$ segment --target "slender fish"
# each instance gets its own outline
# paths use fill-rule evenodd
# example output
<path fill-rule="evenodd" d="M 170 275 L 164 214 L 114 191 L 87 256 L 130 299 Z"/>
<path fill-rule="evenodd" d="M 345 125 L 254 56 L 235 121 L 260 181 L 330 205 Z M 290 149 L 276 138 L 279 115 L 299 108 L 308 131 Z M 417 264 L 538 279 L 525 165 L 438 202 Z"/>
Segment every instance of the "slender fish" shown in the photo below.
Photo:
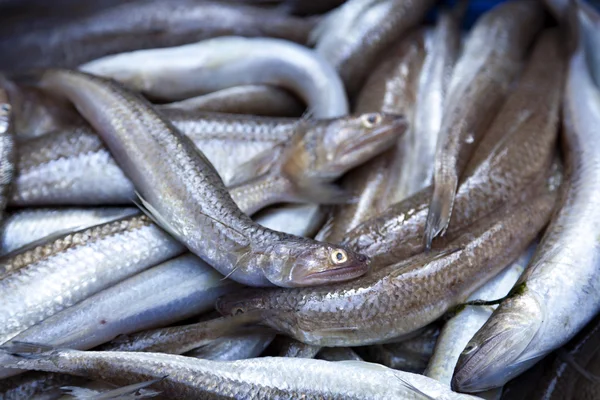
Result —
<path fill-rule="evenodd" d="M 83 208 L 61 209 L 26 209 L 10 213 L 3 221 L 0 230 L 0 255 L 4 255 L 28 244 L 35 242 L 52 235 L 79 230 L 101 224 L 135 214 L 139 211 L 135 208 L 118 208 Z"/>
<path fill-rule="evenodd" d="M 446 230 L 450 221 L 458 185 L 471 155 L 505 99 L 511 83 L 518 73 L 530 44 L 542 26 L 544 14 L 541 5 L 535 0 L 515 0 L 500 4 L 480 18 L 466 40 L 463 53 L 457 63 L 448 89 L 447 104 L 442 119 L 435 158 L 434 187 L 425 228 L 425 245 L 430 248 L 432 239 Z"/>
<path fill-rule="evenodd" d="M 406 32 L 421 22 L 428 10 L 435 4 L 435 0 L 350 0 L 338 8 L 330 12 L 328 16 L 319 23 L 312 34 L 318 52 L 338 70 L 347 88 L 349 93 L 355 93 L 359 89 L 370 70 L 390 45 L 400 38 Z"/>
<path fill-rule="evenodd" d="M 394 370 L 368 363 L 351 361 L 333 363 L 328 361 L 298 358 L 268 357 L 228 362 L 220 362 L 173 355 L 153 353 L 101 352 L 85 352 L 74 350 L 51 350 L 40 353 L 40 348 L 33 345 L 13 346 L 11 351 L 19 353 L 10 364 L 15 367 L 51 371 L 58 371 L 105 381 L 119 385 L 124 385 L 163 378 L 152 387 L 170 398 L 187 399 L 232 397 L 237 398 L 250 397 L 258 399 L 286 398 L 357 399 L 427 399 L 432 397 L 439 399 L 476 399 L 472 396 L 455 393 L 430 378 Z"/>
<path fill-rule="evenodd" d="M 163 49 L 142 50 L 103 58 L 84 65 L 79 68 L 83 71 L 115 79 L 138 91 L 152 97 L 167 100 L 178 100 L 235 86 L 253 84 L 269 84 L 290 90 L 305 102 L 315 118 L 333 118 L 348 114 L 348 104 L 343 84 L 334 68 L 315 51 L 299 45 L 279 39 L 260 38 L 250 39 L 232 36 L 217 38 L 183 46 Z"/>
<path fill-rule="evenodd" d="M 224 35 L 256 36 L 271 36 L 305 43 L 314 24 L 313 20 L 291 17 L 280 12 L 216 1 L 177 0 L 166 3 L 160 0 L 151 0 L 119 5 L 45 29 L 35 29 L 20 33 L 7 35 L 0 39 L 0 54 L 4 54 L 0 62 L 0 69 L 14 71 L 33 68 L 58 67 L 72 68 L 89 61 L 111 54 L 150 48 L 175 46 Z"/>
<path fill-rule="evenodd" d="M 215 340 L 208 344 L 186 353 L 185 356 L 205 359 L 219 361 L 232 361 L 257 357 L 262 354 L 265 349 L 269 346 L 275 337 L 275 334 L 255 333 L 250 334 L 243 334 L 223 337 Z"/>
<path fill-rule="evenodd" d="M 436 320 L 452 307 L 464 302 L 470 294 L 498 273 L 520 254 L 548 221 L 556 199 L 556 189 L 544 182 L 541 194 L 522 205 L 507 208 L 479 222 L 461 237 L 446 246 L 448 250 L 432 255 L 423 254 L 402 263 L 366 275 L 354 281 L 319 287 L 288 290 L 278 289 L 247 290 L 225 296 L 217 301 L 217 309 L 225 315 L 262 312 L 261 323 L 287 334 L 305 343 L 323 346 L 350 346 L 389 342 L 411 333 Z"/>
<path fill-rule="evenodd" d="M 559 112 L 564 74 L 564 62 L 557 32 L 549 32 L 538 40 L 522 77 L 500 111 L 480 144 L 464 174 L 465 178 L 458 191 L 448 236 L 454 235 L 477 220 L 504 205 L 528 197 L 532 184 L 546 173 L 554 155 L 559 121 Z M 382 214 L 360 225 L 347 235 L 343 243 L 371 257 L 373 267 L 385 266 L 419 253 L 424 249 L 423 236 L 431 189 L 427 188 L 405 200 L 392 206 Z"/>
<path fill-rule="evenodd" d="M 262 85 L 245 85 L 232 87 L 192 98 L 159 106 L 160 109 L 175 108 L 189 110 L 207 111 L 227 113 L 255 115 L 278 117 L 297 117 L 301 116 L 305 107 L 297 98 L 290 93 L 274 86 Z"/>
<path fill-rule="evenodd" d="M 311 129 L 305 133 L 304 123 L 298 127 L 299 132 L 291 139 L 291 143 L 283 145 L 277 161 L 273 162 L 276 153 L 268 152 L 266 158 L 258 157 L 240 168 L 252 171 L 265 170 L 264 163 L 271 164 L 268 173 L 246 182 L 230 187 L 230 194 L 241 210 L 250 215 L 263 207 L 280 202 L 311 202 L 324 204 L 341 203 L 348 197 L 336 186 L 331 183 L 347 171 L 378 155 L 393 145 L 406 128 L 406 120 L 400 116 L 377 113 L 369 113 L 356 117 L 339 118 L 329 124 L 320 119 L 317 123 L 322 124 L 322 128 Z M 305 122 L 311 125 L 315 123 Z"/>
<path fill-rule="evenodd" d="M 196 147 L 167 120 L 154 110 L 148 102 L 111 81 L 78 72 L 62 70 L 49 70 L 42 75 L 41 84 L 69 98 L 86 119 L 94 126 L 108 146 L 116 160 L 135 185 L 143 205 L 154 218 L 182 243 L 224 275 L 242 283 L 254 286 L 305 286 L 352 279 L 365 273 L 370 265 L 366 257 L 343 248 L 270 230 L 255 223 L 236 206 L 214 167 Z"/>
<path fill-rule="evenodd" d="M 0 310 L 0 342 L 4 342 L 33 325 L 124 279 L 183 252 L 183 246 L 151 222 L 147 217 L 134 215 L 123 219 L 57 237 L 43 244 L 22 249 L 2 258 L 0 262 L 0 275 L 5 275 L 0 281 L 0 296 L 3 300 Z"/>
<path fill-rule="evenodd" d="M 12 103 L 8 92 L 0 87 L 0 220 L 3 216 L 5 207 L 8 201 L 9 192 L 13 179 L 16 161 L 16 152 L 14 134 L 14 123 Z M 0 75 L 0 84 L 4 78 Z"/>
<path fill-rule="evenodd" d="M 452 383 L 453 387 L 463 391 L 476 392 L 500 386 L 527 369 L 553 350 L 567 342 L 600 311 L 600 276 L 597 271 L 600 260 L 600 244 L 597 239 L 600 233 L 600 211 L 597 206 L 600 187 L 600 90 L 594 85 L 586 64 L 582 43 L 570 59 L 563 106 L 564 122 L 564 150 L 566 154 L 567 178 L 560 206 L 539 246 L 533 260 L 515 287 L 511 296 L 505 300 L 469 343 L 459 360 Z"/>

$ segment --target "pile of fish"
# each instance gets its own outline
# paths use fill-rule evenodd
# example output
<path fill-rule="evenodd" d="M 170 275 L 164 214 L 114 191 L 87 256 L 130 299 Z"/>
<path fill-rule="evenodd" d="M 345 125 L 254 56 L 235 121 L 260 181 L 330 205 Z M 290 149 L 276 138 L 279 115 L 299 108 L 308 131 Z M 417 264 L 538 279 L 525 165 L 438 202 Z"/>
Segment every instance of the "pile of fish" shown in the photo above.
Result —
<path fill-rule="evenodd" d="M 434 0 L 259 0 L 217 1 L 183 0 L 74 1 L 0 0 L 0 399 L 126 399 L 154 397 L 172 399 L 228 398 L 245 399 L 600 399 L 600 41 L 600 14 L 584 0 L 508 0 L 495 5 L 462 30 L 473 10 L 465 0 L 440 5 Z"/>

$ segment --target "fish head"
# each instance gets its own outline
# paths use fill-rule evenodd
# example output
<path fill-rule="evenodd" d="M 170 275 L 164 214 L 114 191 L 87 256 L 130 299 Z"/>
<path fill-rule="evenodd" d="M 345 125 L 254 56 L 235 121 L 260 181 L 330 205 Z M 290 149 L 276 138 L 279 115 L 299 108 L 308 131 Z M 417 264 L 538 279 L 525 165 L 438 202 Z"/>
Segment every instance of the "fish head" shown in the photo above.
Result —
<path fill-rule="evenodd" d="M 265 269 L 265 275 L 269 281 L 280 287 L 299 287 L 314 286 L 346 281 L 360 277 L 369 270 L 370 262 L 368 257 L 341 246 L 303 239 L 292 246 L 275 244 L 271 247 L 272 261 Z"/>
<path fill-rule="evenodd" d="M 501 386 L 534 364 L 540 358 L 525 356 L 524 352 L 531 342 L 541 326 L 544 314 L 540 303 L 533 294 L 525 292 L 524 294 L 509 298 L 504 301 L 484 325 L 469 342 L 460 356 L 452 380 L 452 389 L 461 392 L 478 392 Z"/>
<path fill-rule="evenodd" d="M 302 148 L 296 152 L 298 159 L 304 160 L 302 167 L 316 178 L 323 180 L 334 180 L 347 171 L 363 163 L 392 146 L 407 127 L 406 119 L 398 115 L 382 113 L 370 113 L 357 116 L 350 116 L 316 122 L 315 126 L 307 132 L 302 141 Z M 302 157 L 303 151 L 307 155 Z"/>
<path fill-rule="evenodd" d="M 12 113 L 12 108 L 9 102 L 8 95 L 5 89 L 0 88 L 0 133 L 5 133 L 9 129 Z"/>

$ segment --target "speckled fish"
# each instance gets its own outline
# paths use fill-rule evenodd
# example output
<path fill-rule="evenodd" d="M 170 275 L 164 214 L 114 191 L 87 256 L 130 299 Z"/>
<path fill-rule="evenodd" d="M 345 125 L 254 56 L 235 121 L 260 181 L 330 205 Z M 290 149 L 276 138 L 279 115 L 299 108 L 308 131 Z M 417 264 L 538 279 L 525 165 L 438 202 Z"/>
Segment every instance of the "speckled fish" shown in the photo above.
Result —
<path fill-rule="evenodd" d="M 582 44 L 570 58 L 563 106 L 564 124 L 564 146 L 567 174 L 565 187 L 559 208 L 546 232 L 531 263 L 513 290 L 513 295 L 504 301 L 469 343 L 459 360 L 452 383 L 453 387 L 465 391 L 474 392 L 500 386 L 530 367 L 550 352 L 567 342 L 600 311 L 600 276 L 597 271 L 600 260 L 600 245 L 598 241 L 600 222 L 600 211 L 596 205 L 600 184 L 600 90 L 594 86 L 584 56 Z"/>
<path fill-rule="evenodd" d="M 406 336 L 441 317 L 448 309 L 465 301 L 471 293 L 498 273 L 518 256 L 549 220 L 555 202 L 556 190 L 544 181 L 540 195 L 517 207 L 511 206 L 480 221 L 461 237 L 446 246 L 448 250 L 432 255 L 422 254 L 399 265 L 394 265 L 366 275 L 354 281 L 320 287 L 289 290 L 247 290 L 225 296 L 217 301 L 217 310 L 226 315 L 262 312 L 261 323 L 287 334 L 305 343 L 323 346 L 350 346 L 383 343 Z"/>
<path fill-rule="evenodd" d="M 101 352 L 85 352 L 74 350 L 49 350 L 41 353 L 39 346 L 22 344 L 11 349 L 22 356 L 15 355 L 11 366 L 23 368 L 65 372 L 94 379 L 99 379 L 118 385 L 124 385 L 163 378 L 152 387 L 169 398 L 186 399 L 234 397 L 238 398 L 251 397 L 256 399 L 289 398 L 300 397 L 326 399 L 431 399 L 476 399 L 472 396 L 455 393 L 433 380 L 422 376 L 389 369 L 379 365 L 356 361 L 331 362 L 320 360 L 295 358 L 268 357 L 228 362 L 220 362 L 173 355 L 153 353 Z"/>
<path fill-rule="evenodd" d="M 60 209 L 26 209 L 12 212 L 4 219 L 0 228 L 0 256 L 8 253 L 26 245 L 40 240 L 49 236 L 79 230 L 135 214 L 139 211 L 135 208 L 108 208 L 82 208 Z"/>
<path fill-rule="evenodd" d="M 496 306 L 467 306 L 456 313 L 446 323 L 435 345 L 435 349 L 424 374 L 445 384 L 450 386 L 453 373 L 460 354 L 473 336 L 489 318 Z M 494 301 L 507 295 L 522 273 L 529 262 L 535 249 L 535 245 L 531 245 L 522 255 L 503 271 L 471 295 L 470 300 Z"/>
<path fill-rule="evenodd" d="M 463 52 L 456 65 L 449 85 L 445 109 L 442 118 L 435 158 L 434 179 L 434 188 L 429 208 L 425 230 L 425 243 L 428 248 L 433 238 L 444 232 L 449 225 L 458 185 L 473 152 L 505 99 L 511 83 L 519 72 L 530 44 L 542 26 L 544 13 L 541 5 L 535 0 L 515 0 L 498 5 L 479 19 L 466 40 Z"/>
<path fill-rule="evenodd" d="M 505 204 L 527 197 L 533 182 L 542 177 L 548 168 L 554 155 L 559 122 L 559 112 L 564 76 L 564 62 L 558 39 L 558 32 L 545 34 L 536 45 L 521 79 L 498 114 L 467 167 L 464 180 L 458 190 L 448 236 L 456 235 L 460 230 Z M 373 267 L 385 266 L 419 253 L 424 249 L 423 237 L 431 190 L 427 188 L 402 202 L 395 204 L 377 217 L 365 222 L 346 235 L 343 243 L 371 257 Z"/>
<path fill-rule="evenodd" d="M 420 74 L 418 85 L 416 102 L 411 120 L 411 128 L 406 138 L 410 148 L 404 154 L 401 167 L 398 181 L 389 183 L 398 186 L 395 190 L 398 194 L 390 201 L 395 202 L 403 199 L 432 184 L 436 144 L 440 130 L 445 101 L 452 73 L 460 48 L 460 21 L 467 3 L 463 1 L 453 12 L 447 11 L 440 12 L 435 29 L 427 34 L 425 38 L 426 54 Z"/>
<path fill-rule="evenodd" d="M 2 217 L 8 200 L 9 192 L 13 179 L 17 155 L 16 152 L 14 134 L 14 122 L 12 105 L 7 91 L 0 87 L 0 220 Z M 0 76 L 0 84 L 4 78 Z"/>
<path fill-rule="evenodd" d="M 427 11 L 434 5 L 435 1 L 431 0 L 350 0 L 331 12 L 319 23 L 312 34 L 312 38 L 316 43 L 316 50 L 338 70 L 349 92 L 354 93 L 359 89 L 370 69 L 387 48 L 397 40 L 406 32 L 418 24 L 424 18 Z"/>
<path fill-rule="evenodd" d="M 313 50 L 285 40 L 262 38 L 249 39 L 241 37 L 232 36 L 217 38 L 183 46 L 161 49 L 142 50 L 99 59 L 79 67 L 85 72 L 112 78 L 150 97 L 171 101 L 178 100 L 235 86 L 253 84 L 267 84 L 281 87 L 292 92 L 306 103 L 312 115 L 317 118 L 333 118 L 348 114 L 348 102 L 343 84 L 338 74 L 329 63 Z"/>
<path fill-rule="evenodd" d="M 144 216 L 131 216 L 123 219 L 57 237 L 48 242 L 20 250 L 2 258 L 0 262 L 0 276 L 5 275 L 0 281 L 0 295 L 3 300 L 0 310 L 0 342 L 4 342 L 33 325 L 126 278 L 183 252 L 184 247 Z"/>
<path fill-rule="evenodd" d="M 228 277 L 245 284 L 255 286 L 301 286 L 323 284 L 334 281 L 343 281 L 360 276 L 368 270 L 369 262 L 366 257 L 343 248 L 270 230 L 255 223 L 236 206 L 217 172 L 201 151 L 166 119 L 154 110 L 148 102 L 111 81 L 78 72 L 62 70 L 50 70 L 43 74 L 40 81 L 42 85 L 69 98 L 103 138 L 115 159 L 133 183 L 147 212 L 194 253 Z"/>
<path fill-rule="evenodd" d="M 20 144 L 20 154 L 16 168 L 16 175 L 11 193 L 10 204 L 14 206 L 84 205 L 129 204 L 135 196 L 133 185 L 117 165 L 101 139 L 89 125 L 81 125 L 43 136 Z M 285 118 L 265 118 L 173 110 L 163 110 L 163 114 L 167 115 L 176 128 L 189 137 L 207 156 L 225 182 L 229 183 L 241 165 L 258 155 L 274 148 L 294 135 L 299 119 Z M 319 129 L 329 124 L 316 122 L 314 126 Z M 247 171 L 247 175 L 260 175 L 260 171 Z M 269 163 L 258 167 L 268 169 Z"/>
<path fill-rule="evenodd" d="M 269 205 L 281 202 L 309 202 L 327 204 L 344 202 L 348 197 L 331 183 L 347 171 L 381 153 L 393 145 L 406 128 L 406 120 L 400 116 L 377 113 L 369 113 L 354 117 L 338 118 L 335 122 L 305 133 L 302 125 L 298 127 L 299 132 L 291 139 L 291 143 L 283 144 L 277 161 L 273 163 L 273 159 L 276 155 L 269 151 L 265 159 L 260 156 L 239 168 L 251 171 L 265 170 L 263 163 L 272 164 L 267 173 L 254 179 L 230 187 L 230 194 L 243 212 L 251 214 Z"/>
<path fill-rule="evenodd" d="M 314 23 L 310 20 L 291 17 L 279 12 L 240 5 L 211 1 L 176 0 L 168 3 L 158 0 L 152 0 L 118 5 L 96 13 L 46 29 L 36 29 L 2 38 L 0 42 L 0 53 L 4 55 L 0 61 L 0 69 L 16 71 L 29 68 L 52 67 L 75 67 L 80 64 L 106 55 L 148 48 L 174 46 L 218 36 L 230 35 L 253 36 L 273 36 L 304 43 Z"/>
<path fill-rule="evenodd" d="M 240 114 L 279 117 L 297 117 L 301 116 L 305 107 L 297 98 L 290 93 L 274 86 L 262 85 L 245 85 L 232 87 L 192 98 L 166 104 L 159 106 L 160 109 L 170 108 Z"/>

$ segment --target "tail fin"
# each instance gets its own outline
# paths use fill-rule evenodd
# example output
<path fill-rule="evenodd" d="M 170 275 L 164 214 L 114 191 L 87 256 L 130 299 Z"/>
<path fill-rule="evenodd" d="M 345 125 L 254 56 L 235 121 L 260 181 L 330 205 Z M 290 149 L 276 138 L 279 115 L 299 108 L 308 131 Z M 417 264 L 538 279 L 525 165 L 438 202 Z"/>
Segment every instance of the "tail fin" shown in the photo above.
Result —
<path fill-rule="evenodd" d="M 129 385 L 104 392 L 97 393 L 97 391 L 81 387 L 69 386 L 61 387 L 64 393 L 69 395 L 76 399 L 83 400 L 109 400 L 118 399 L 122 400 L 127 399 L 141 399 L 155 397 L 161 394 L 161 392 L 149 389 L 147 389 L 148 387 L 164 380 L 166 376 L 161 378 L 144 382 Z"/>
<path fill-rule="evenodd" d="M 443 235 L 447 228 L 450 220 L 456 192 L 457 184 L 456 179 L 447 179 L 443 181 L 439 180 L 435 183 L 433 195 L 430 204 L 425 227 L 424 239 L 425 249 L 430 250 L 433 239 L 439 235 Z"/>
<path fill-rule="evenodd" d="M 0 346 L 0 350 L 15 357 L 30 359 L 44 358 L 53 353 L 56 349 L 50 346 L 42 344 L 29 342 L 14 341 L 6 344 L 2 346 Z"/>

